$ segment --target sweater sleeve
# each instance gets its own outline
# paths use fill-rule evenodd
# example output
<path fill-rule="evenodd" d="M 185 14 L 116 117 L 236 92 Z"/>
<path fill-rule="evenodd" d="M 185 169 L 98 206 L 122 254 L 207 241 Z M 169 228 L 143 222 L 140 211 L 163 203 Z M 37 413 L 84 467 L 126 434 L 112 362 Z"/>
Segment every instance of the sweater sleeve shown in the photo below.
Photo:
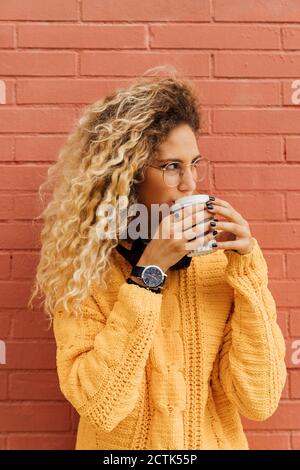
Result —
<path fill-rule="evenodd" d="M 68 316 L 61 308 L 54 312 L 53 329 L 57 347 L 56 352 L 56 359 L 57 369 L 61 391 L 81 416 L 97 429 L 106 432 L 110 432 L 126 417 L 132 412 L 139 397 L 139 390 L 146 362 L 152 343 L 155 331 L 158 326 L 162 295 L 147 290 L 131 284 L 123 283 L 119 290 L 117 299 L 107 319 L 91 294 L 83 304 L 83 314 L 79 316 L 73 312 Z"/>
<path fill-rule="evenodd" d="M 224 251 L 228 261 L 225 271 L 226 280 L 234 288 L 234 302 L 229 320 L 226 324 L 224 334 L 224 340 L 219 357 L 219 378 L 222 386 L 228 398 L 237 408 L 240 414 L 252 420 L 265 420 L 273 414 L 278 406 L 282 391 L 284 387 L 287 373 L 284 359 L 286 350 L 284 338 L 277 322 L 276 304 L 268 287 L 268 278 L 267 265 L 256 239 L 253 237 L 254 245 L 251 252 L 245 255 L 241 255 L 232 251 Z"/>

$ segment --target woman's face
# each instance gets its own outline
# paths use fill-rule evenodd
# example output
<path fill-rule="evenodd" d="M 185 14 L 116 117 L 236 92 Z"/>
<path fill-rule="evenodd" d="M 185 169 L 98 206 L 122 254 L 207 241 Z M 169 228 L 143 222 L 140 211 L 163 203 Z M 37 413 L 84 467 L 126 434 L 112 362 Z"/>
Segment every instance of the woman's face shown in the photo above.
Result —
<path fill-rule="evenodd" d="M 196 183 L 189 168 L 185 167 L 185 172 L 180 182 L 177 187 L 169 187 L 164 183 L 163 172 L 157 168 L 149 167 L 145 172 L 145 178 L 138 188 L 138 202 L 144 204 L 147 208 L 149 216 L 151 213 L 151 204 L 160 204 L 167 203 L 170 207 L 175 200 L 185 196 L 196 194 Z M 196 156 L 200 153 L 194 133 L 190 127 L 186 124 L 181 124 L 172 130 L 166 140 L 159 146 L 157 155 L 153 163 L 158 166 L 166 163 L 166 160 L 175 161 L 180 160 L 182 164 L 190 164 Z"/>
<path fill-rule="evenodd" d="M 179 184 L 175 187 L 170 187 L 165 184 L 162 171 L 156 168 L 150 167 L 146 169 L 144 180 L 137 188 L 137 198 L 139 203 L 143 204 L 147 207 L 148 219 L 148 227 L 155 225 L 154 230 L 161 221 L 164 214 L 159 212 L 159 221 L 151 223 L 151 204 L 166 204 L 170 206 L 174 204 L 175 200 L 185 196 L 190 196 L 197 193 L 196 188 L 197 184 L 195 181 L 189 168 L 186 167 Z M 168 161 L 180 161 L 182 165 L 190 164 L 200 153 L 198 147 L 196 138 L 191 128 L 186 124 L 181 124 L 171 131 L 167 139 L 159 146 L 157 155 L 155 159 L 152 163 L 157 166 L 162 166 Z"/>

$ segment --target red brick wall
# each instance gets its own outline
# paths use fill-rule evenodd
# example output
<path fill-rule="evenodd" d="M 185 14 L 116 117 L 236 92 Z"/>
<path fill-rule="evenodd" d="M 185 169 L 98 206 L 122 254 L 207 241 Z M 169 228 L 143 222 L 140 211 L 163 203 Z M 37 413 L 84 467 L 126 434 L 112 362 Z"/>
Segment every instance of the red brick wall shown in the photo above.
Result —
<path fill-rule="evenodd" d="M 26 306 L 38 253 L 38 225 L 32 226 L 31 220 L 38 215 L 37 189 L 83 106 L 155 65 L 170 63 L 196 81 L 203 106 L 203 136 L 199 143 L 200 149 L 212 162 L 212 173 L 203 190 L 227 200 L 250 222 L 252 231 L 262 247 L 269 266 L 270 288 L 277 302 L 279 322 L 286 339 L 289 376 L 280 405 L 274 416 L 264 422 L 244 421 L 251 449 L 300 449 L 300 137 L 300 84 L 295 81 L 300 79 L 300 2 L 296 0 L 184 0 L 159 1 L 155 0 L 116 0 L 112 2 L 101 0 L 2 0 L 0 10 L 0 313 L 0 339 L 6 347 L 6 364 L 0 364 L 0 449 L 73 448 L 78 417 L 60 393 L 55 368 L 55 343 L 40 312 L 27 312 Z"/>

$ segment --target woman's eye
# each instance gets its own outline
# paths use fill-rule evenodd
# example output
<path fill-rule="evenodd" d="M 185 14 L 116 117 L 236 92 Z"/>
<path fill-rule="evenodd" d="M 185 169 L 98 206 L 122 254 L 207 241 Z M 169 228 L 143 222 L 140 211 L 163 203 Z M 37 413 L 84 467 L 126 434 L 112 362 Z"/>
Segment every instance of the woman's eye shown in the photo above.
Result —
<path fill-rule="evenodd" d="M 171 170 L 178 169 L 178 163 L 171 163 L 167 165 L 164 167 L 168 170 Z"/>

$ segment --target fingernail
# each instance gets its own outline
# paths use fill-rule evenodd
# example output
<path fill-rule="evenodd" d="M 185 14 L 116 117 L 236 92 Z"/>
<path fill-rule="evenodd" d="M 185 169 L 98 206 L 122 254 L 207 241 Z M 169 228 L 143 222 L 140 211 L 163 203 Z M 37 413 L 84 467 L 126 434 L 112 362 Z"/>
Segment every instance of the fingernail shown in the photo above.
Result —
<path fill-rule="evenodd" d="M 214 227 L 217 225 L 215 221 L 213 219 L 211 222 L 210 220 L 210 224 L 213 228 Z"/>
<path fill-rule="evenodd" d="M 214 248 L 215 248 L 219 245 L 215 242 L 213 242 L 211 246 Z"/>
<path fill-rule="evenodd" d="M 209 196 L 209 200 L 212 201 L 216 200 L 215 199 L 215 197 L 211 196 Z"/>
<path fill-rule="evenodd" d="M 214 209 L 214 206 L 212 204 L 208 203 L 206 203 L 208 209 Z"/>
<path fill-rule="evenodd" d="M 214 230 L 213 233 L 213 235 L 217 235 L 218 233 L 218 231 Z"/>

